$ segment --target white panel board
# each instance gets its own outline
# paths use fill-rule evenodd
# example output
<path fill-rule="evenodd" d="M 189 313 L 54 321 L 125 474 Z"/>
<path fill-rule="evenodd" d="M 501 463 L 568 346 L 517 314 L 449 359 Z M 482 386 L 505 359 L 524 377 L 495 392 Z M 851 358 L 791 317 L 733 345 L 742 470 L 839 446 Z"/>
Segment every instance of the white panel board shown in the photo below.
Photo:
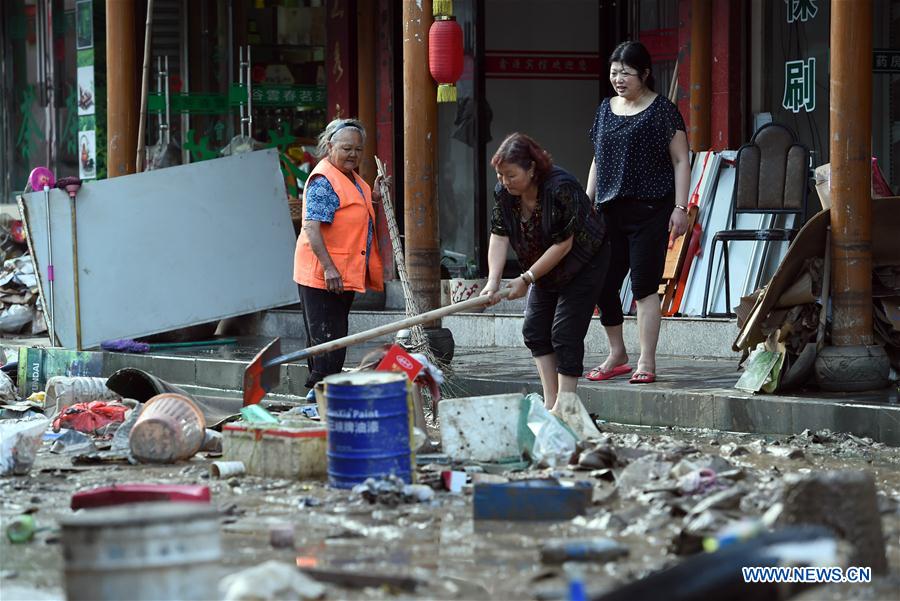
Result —
<path fill-rule="evenodd" d="M 684 316 L 698 316 L 702 314 L 703 299 L 713 237 L 719 231 L 728 227 L 728 220 L 731 203 L 731 194 L 735 179 L 735 167 L 716 165 L 716 170 L 709 173 L 717 173 L 716 178 L 711 178 L 710 189 L 715 191 L 702 200 L 700 206 L 700 216 L 702 231 L 700 253 L 694 260 L 691 266 L 680 311 Z M 717 256 L 721 250 L 717 247 Z"/>
<path fill-rule="evenodd" d="M 106 340 L 141 336 L 297 302 L 299 293 L 291 277 L 295 239 L 276 151 L 271 149 L 84 184 L 77 196 L 78 255 L 83 347 L 92 348 Z M 55 278 L 55 325 L 61 345 L 72 348 L 76 343 L 70 201 L 65 191 L 52 190 L 49 197 Z M 44 292 L 48 292 L 47 271 L 47 234 L 44 192 L 36 192 L 23 196 L 29 233 Z"/>

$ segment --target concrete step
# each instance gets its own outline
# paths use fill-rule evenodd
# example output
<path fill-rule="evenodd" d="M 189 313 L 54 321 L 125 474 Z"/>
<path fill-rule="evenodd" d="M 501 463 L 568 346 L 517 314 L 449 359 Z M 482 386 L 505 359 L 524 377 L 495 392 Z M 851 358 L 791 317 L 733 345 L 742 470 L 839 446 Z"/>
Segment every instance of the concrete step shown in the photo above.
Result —
<path fill-rule="evenodd" d="M 598 383 L 581 380 L 579 394 L 590 412 L 607 421 L 626 424 L 650 426 L 675 426 L 777 435 L 798 433 L 805 429 L 848 432 L 893 446 L 900 446 L 900 396 L 895 388 L 869 393 L 845 394 L 815 392 L 791 396 L 747 394 L 732 387 L 740 375 L 733 359 L 698 359 L 660 355 L 657 367 L 658 381 L 652 384 L 631 385 L 626 376 Z M 244 370 L 260 348 L 271 340 L 266 337 L 244 337 L 237 346 L 177 350 L 136 355 L 102 352 L 102 375 L 107 376 L 124 367 L 135 367 L 201 395 L 239 398 Z M 522 346 L 481 348 L 458 345 L 454 362 L 447 374 L 449 378 L 448 388 L 454 397 L 520 392 L 542 392 L 531 354 Z M 299 401 L 306 393 L 306 364 L 294 363 L 280 367 L 280 383 L 267 398 L 272 401 Z M 374 344 L 348 348 L 347 367 L 355 367 Z M 282 338 L 282 351 L 289 352 L 303 347 L 303 341 L 295 338 Z M 585 360 L 586 370 L 601 361 L 603 353 L 590 349 Z"/>
<path fill-rule="evenodd" d="M 739 331 L 734 319 L 664 318 L 662 322 L 658 350 L 658 354 L 694 358 L 714 358 L 735 360 L 740 356 L 730 348 Z M 455 314 L 443 319 L 442 326 L 451 330 L 457 347 L 523 347 L 522 328 L 524 317 L 521 312 L 511 313 L 484 312 Z M 306 339 L 302 311 L 292 309 L 267 311 L 259 320 L 254 333 L 267 337 L 284 336 L 301 340 Z M 405 318 L 405 312 L 387 311 L 352 311 L 350 315 L 350 333 L 359 332 Z M 608 351 L 607 338 L 598 317 L 594 317 L 584 343 L 588 352 L 603 353 Z M 638 333 L 636 318 L 627 316 L 624 325 L 626 348 L 636 357 L 639 351 Z M 385 336 L 381 340 L 389 340 L 392 336 Z"/>
<path fill-rule="evenodd" d="M 835 432 L 847 432 L 892 446 L 900 446 L 900 395 L 895 387 L 864 393 L 827 393 L 815 391 L 792 395 L 748 394 L 733 387 L 740 374 L 736 362 L 729 360 L 704 360 L 659 356 L 657 362 L 657 381 L 652 384 L 630 384 L 625 376 L 601 382 L 580 381 L 578 391 L 589 412 L 604 420 L 617 423 L 648 426 L 674 426 L 775 435 L 795 434 L 807 429 L 815 431 L 827 428 Z M 454 384 L 459 386 L 458 397 L 520 392 L 542 392 L 533 361 L 526 351 L 519 349 L 461 349 L 454 360 Z M 586 369 L 602 361 L 602 354 L 589 353 L 585 361 Z"/>

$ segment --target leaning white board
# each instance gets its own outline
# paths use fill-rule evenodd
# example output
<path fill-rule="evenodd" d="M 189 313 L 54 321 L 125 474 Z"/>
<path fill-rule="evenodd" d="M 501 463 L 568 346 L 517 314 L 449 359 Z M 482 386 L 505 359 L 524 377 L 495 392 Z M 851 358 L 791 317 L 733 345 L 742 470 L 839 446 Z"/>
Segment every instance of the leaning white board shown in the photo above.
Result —
<path fill-rule="evenodd" d="M 276 150 L 272 149 L 83 184 L 77 196 L 78 253 L 82 346 L 90 349 L 109 339 L 132 338 L 298 302 L 298 290 L 291 278 L 295 238 Z M 52 189 L 49 195 L 54 283 L 55 330 L 62 345 L 73 349 L 76 344 L 70 201 L 66 192 Z M 44 192 L 23 195 L 26 222 L 43 293 L 49 293 L 47 277 L 47 230 Z"/>

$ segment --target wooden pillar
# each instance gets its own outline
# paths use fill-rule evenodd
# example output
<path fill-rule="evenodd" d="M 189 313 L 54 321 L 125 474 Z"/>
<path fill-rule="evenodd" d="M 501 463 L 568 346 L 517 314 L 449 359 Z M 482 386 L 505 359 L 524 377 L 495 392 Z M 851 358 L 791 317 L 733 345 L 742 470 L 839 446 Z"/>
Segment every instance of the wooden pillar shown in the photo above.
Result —
<path fill-rule="evenodd" d="M 371 134 L 376 138 L 376 154 L 386 163 L 388 171 L 393 177 L 392 197 L 395 211 L 402 209 L 401 195 L 402 178 L 394 161 L 395 127 L 394 110 L 394 35 L 396 30 L 395 19 L 397 12 L 394 8 L 393 0 L 378 0 L 375 21 L 376 40 L 375 45 L 375 68 L 376 102 L 375 116 L 376 128 Z M 395 269 L 392 244 L 385 220 L 380 220 L 378 234 L 379 247 L 384 268 L 385 281 L 395 279 Z M 399 224 L 401 215 L 396 215 Z"/>
<path fill-rule="evenodd" d="M 326 42 L 327 113 L 328 119 L 356 117 L 358 109 L 357 96 L 356 42 L 357 38 L 355 26 L 357 0 L 326 0 Z M 370 0 L 364 0 L 363 4 L 367 4 Z"/>
<path fill-rule="evenodd" d="M 135 0 L 106 0 L 107 94 L 107 150 L 108 178 L 134 173 L 139 109 L 136 94 L 136 77 L 139 67 L 135 59 L 136 40 L 134 27 L 135 23 Z"/>
<path fill-rule="evenodd" d="M 710 149 L 718 151 L 738 148 L 743 141 L 742 122 L 742 101 L 744 30 L 748 21 L 744 16 L 749 14 L 744 3 L 739 0 L 713 0 L 712 19 L 717 25 L 711 32 L 710 128 Z"/>
<path fill-rule="evenodd" d="M 711 55 L 712 33 L 711 23 L 712 11 L 712 0 L 693 0 L 691 15 L 690 93 L 690 104 L 689 139 L 691 149 L 696 152 L 710 149 L 711 74 L 712 70 Z"/>
<path fill-rule="evenodd" d="M 374 159 L 377 144 L 376 120 L 375 35 L 376 6 L 374 1 L 358 2 L 357 23 L 358 117 L 366 129 L 367 135 L 364 152 L 359 171 L 361 176 L 371 185 L 374 181 L 376 174 Z"/>
<path fill-rule="evenodd" d="M 402 24 L 403 46 L 403 110 L 404 152 L 405 254 L 411 287 L 421 310 L 430 310 L 440 306 L 440 254 L 438 232 L 438 214 L 435 171 L 437 135 L 437 109 L 436 86 L 430 74 L 428 63 L 428 33 L 432 20 L 432 0 L 403 0 Z"/>
<path fill-rule="evenodd" d="M 872 0 L 833 0 L 831 4 L 830 126 L 832 258 L 832 280 L 833 318 L 832 343 L 837 346 L 873 345 L 871 227 L 872 27 Z"/>

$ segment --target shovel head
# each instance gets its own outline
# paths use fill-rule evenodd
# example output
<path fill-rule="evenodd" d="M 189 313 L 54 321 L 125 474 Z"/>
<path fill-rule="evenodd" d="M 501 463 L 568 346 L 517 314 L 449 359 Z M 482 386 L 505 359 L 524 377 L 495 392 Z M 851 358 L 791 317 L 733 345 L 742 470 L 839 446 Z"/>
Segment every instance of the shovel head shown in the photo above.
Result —
<path fill-rule="evenodd" d="M 243 381 L 243 406 L 246 406 L 259 403 L 268 391 L 278 385 L 280 378 L 280 365 L 265 366 L 270 359 L 281 355 L 280 338 L 275 338 L 272 342 L 262 349 L 254 358 L 245 370 Z"/>

